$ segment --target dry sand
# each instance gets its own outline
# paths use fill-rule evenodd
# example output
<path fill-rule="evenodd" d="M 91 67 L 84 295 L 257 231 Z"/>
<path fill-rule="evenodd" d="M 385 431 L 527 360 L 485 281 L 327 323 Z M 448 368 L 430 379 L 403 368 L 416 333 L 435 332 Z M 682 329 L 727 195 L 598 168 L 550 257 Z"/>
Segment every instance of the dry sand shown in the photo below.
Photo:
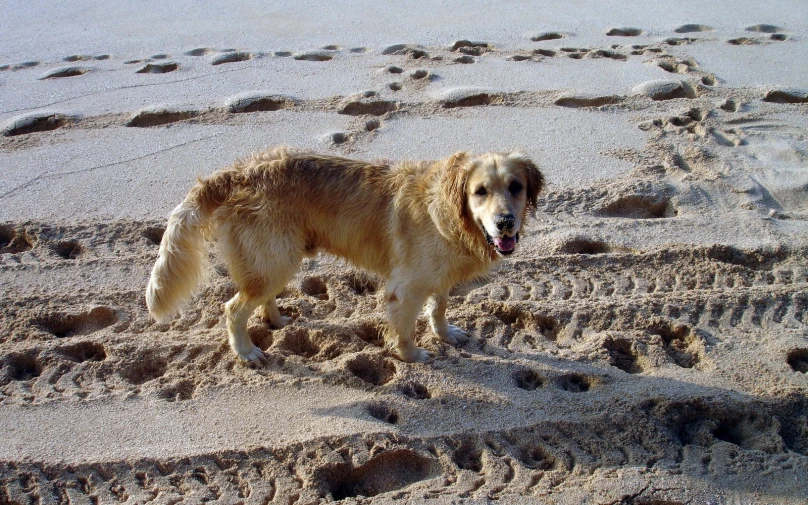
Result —
<path fill-rule="evenodd" d="M 0 341 L 0 503 L 314 503 L 320 501 L 467 503 L 671 504 L 806 503 L 808 496 L 808 6 L 802 1 L 664 2 L 440 2 L 353 3 L 281 2 L 271 8 L 185 0 L 158 5 L 82 1 L 59 4 L 0 3 Z M 516 253 L 482 282 L 454 290 L 448 316 L 473 336 L 461 347 L 438 345 L 420 320 L 418 341 L 437 355 L 429 364 L 401 364 L 383 348 L 383 284 L 331 257 L 309 260 L 278 300 L 282 311 L 296 321 L 279 332 L 251 320 L 250 336 L 269 356 L 271 365 L 258 371 L 239 364 L 225 344 L 222 305 L 234 292 L 223 267 L 214 267 L 202 291 L 175 322 L 153 324 L 142 297 L 167 216 L 200 174 L 207 174 L 256 149 L 283 143 L 363 158 L 439 158 L 458 150 L 523 150 L 540 163 L 550 183 Z"/>

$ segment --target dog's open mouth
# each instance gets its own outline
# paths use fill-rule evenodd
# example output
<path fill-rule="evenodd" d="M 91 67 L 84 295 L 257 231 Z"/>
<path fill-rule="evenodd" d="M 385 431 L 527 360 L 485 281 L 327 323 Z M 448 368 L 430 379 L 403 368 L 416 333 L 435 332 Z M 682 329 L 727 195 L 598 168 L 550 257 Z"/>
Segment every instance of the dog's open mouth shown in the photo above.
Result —
<path fill-rule="evenodd" d="M 487 242 L 494 247 L 497 252 L 502 255 L 509 255 L 513 253 L 519 240 L 519 232 L 515 236 L 509 237 L 506 236 L 493 238 L 484 230 Z"/>

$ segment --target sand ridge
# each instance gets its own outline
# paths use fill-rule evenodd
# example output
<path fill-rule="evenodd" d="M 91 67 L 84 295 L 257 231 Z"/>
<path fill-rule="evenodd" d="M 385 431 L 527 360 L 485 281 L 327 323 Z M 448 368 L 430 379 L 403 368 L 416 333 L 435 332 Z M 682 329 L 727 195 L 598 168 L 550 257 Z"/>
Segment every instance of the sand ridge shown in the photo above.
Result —
<path fill-rule="evenodd" d="M 808 493 L 808 247 L 806 239 L 806 87 L 799 63 L 784 69 L 778 61 L 804 53 L 804 26 L 789 18 L 742 17 L 730 24 L 705 11 L 691 17 L 644 13 L 631 23 L 617 11 L 570 25 L 558 9 L 556 20 L 497 37 L 468 21 L 466 32 L 441 35 L 413 26 L 407 43 L 391 43 L 359 28 L 341 37 L 280 38 L 272 44 L 233 33 L 229 45 L 203 37 L 179 44 L 144 31 L 137 55 L 126 42 L 38 49 L 37 60 L 12 44 L 13 61 L 0 61 L 0 125 L 0 434 L 0 503 L 285 503 L 426 501 L 673 504 L 696 503 L 803 503 Z M 401 364 L 384 346 L 383 282 L 327 255 L 307 261 L 277 300 L 281 311 L 295 322 L 277 331 L 253 317 L 249 336 L 269 356 L 270 365 L 258 370 L 240 364 L 226 345 L 222 307 L 235 288 L 211 249 L 211 269 L 201 291 L 174 321 L 158 324 L 149 319 L 142 294 L 165 227 L 165 215 L 183 196 L 195 179 L 261 147 L 281 142 L 359 158 L 436 158 L 458 150 L 521 149 L 540 163 L 550 181 L 518 249 L 486 279 L 453 289 L 447 317 L 471 333 L 470 341 L 455 348 L 432 339 L 425 318 L 418 321 L 417 341 L 437 355 L 429 364 Z"/>

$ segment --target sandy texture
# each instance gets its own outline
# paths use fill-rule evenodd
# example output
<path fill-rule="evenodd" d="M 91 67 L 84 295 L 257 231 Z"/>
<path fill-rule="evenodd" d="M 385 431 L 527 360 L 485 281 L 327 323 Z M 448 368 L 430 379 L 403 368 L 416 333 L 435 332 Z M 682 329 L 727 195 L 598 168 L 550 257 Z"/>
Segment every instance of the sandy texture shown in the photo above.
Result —
<path fill-rule="evenodd" d="M 721 9 L 699 2 L 622 3 L 593 1 L 537 7 L 534 2 L 444 2 L 434 8 L 406 1 L 382 10 L 376 2 L 279 4 L 271 9 L 221 2 L 173 2 L 136 11 L 124 2 L 36 6 L 10 0 L 0 5 L 0 369 L 0 503 L 313 503 L 336 500 L 383 503 L 404 499 L 417 503 L 590 503 L 595 504 L 804 503 L 808 494 L 808 197 L 808 9 L 804 2 L 724 2 Z M 202 290 L 177 319 L 161 325 L 150 322 L 142 296 L 168 214 L 199 176 L 211 172 L 252 151 L 283 143 L 362 158 L 440 158 L 453 152 L 520 149 L 538 161 L 550 182 L 516 252 L 483 282 L 455 288 L 447 315 L 473 337 L 458 348 L 437 343 L 420 319 L 417 341 L 437 355 L 429 364 L 401 364 L 384 347 L 383 283 L 329 256 L 307 261 L 277 302 L 294 323 L 278 331 L 253 318 L 249 335 L 269 356 L 270 366 L 255 370 L 239 364 L 226 344 L 222 306 L 234 289 L 216 258 Z"/>

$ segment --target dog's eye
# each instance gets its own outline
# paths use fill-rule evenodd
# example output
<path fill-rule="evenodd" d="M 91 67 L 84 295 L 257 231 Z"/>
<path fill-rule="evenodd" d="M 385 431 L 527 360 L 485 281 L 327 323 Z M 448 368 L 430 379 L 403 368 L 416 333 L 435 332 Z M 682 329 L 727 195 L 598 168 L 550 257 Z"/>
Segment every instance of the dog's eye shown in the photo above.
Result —
<path fill-rule="evenodd" d="M 514 181 L 509 185 L 508 189 L 511 194 L 515 196 L 519 194 L 522 190 L 523 189 L 523 185 L 519 182 L 518 181 Z"/>
<path fill-rule="evenodd" d="M 482 186 L 476 190 L 474 194 L 478 196 L 485 196 L 487 193 L 487 191 L 484 186 L 483 188 Z"/>

